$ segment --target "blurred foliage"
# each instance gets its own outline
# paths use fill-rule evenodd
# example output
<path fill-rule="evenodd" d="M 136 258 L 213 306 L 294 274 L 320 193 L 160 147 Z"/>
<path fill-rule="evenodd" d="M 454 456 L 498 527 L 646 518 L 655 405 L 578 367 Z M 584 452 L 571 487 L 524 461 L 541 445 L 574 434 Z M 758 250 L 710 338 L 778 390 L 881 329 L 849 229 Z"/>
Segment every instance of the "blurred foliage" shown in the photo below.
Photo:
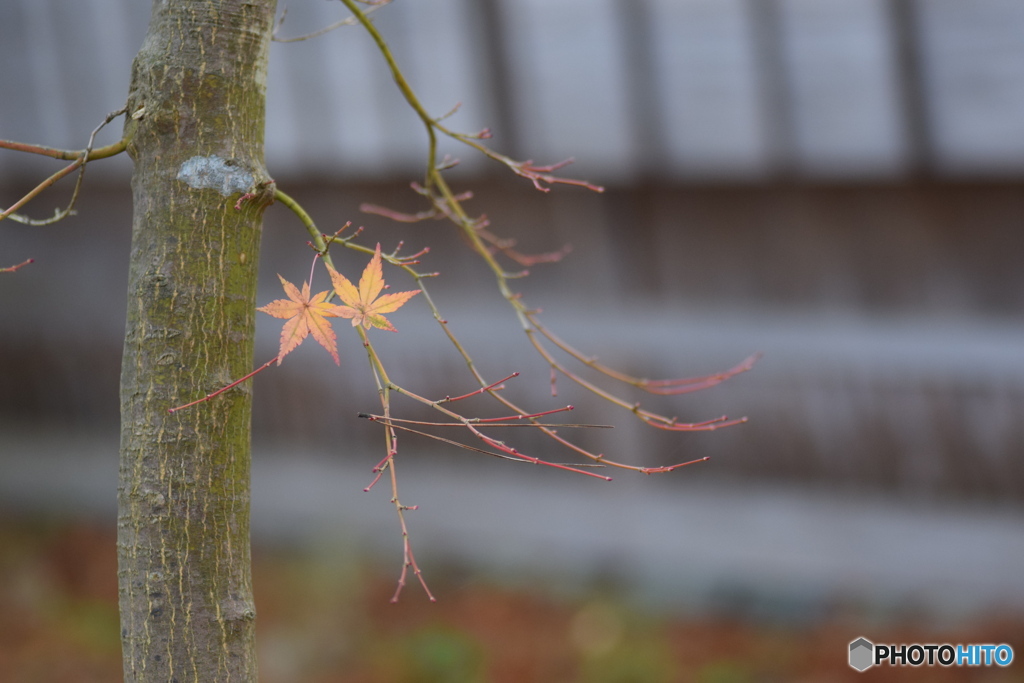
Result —
<path fill-rule="evenodd" d="M 1024 621 L 991 617 L 983 621 L 941 627 L 923 617 L 903 623 L 877 623 L 844 611 L 799 624 L 647 612 L 619 599 L 613 590 L 581 587 L 574 597 L 557 596 L 549 589 L 504 586 L 463 572 L 431 570 L 432 585 L 441 600 L 434 605 L 412 590 L 397 604 L 390 604 L 394 573 L 322 547 L 317 551 L 280 547 L 256 549 L 254 567 L 261 680 L 265 683 L 669 683 L 755 683 L 777 681 L 883 681 L 1024 681 L 1019 663 L 1005 670 L 939 668 L 873 670 L 859 675 L 845 664 L 847 642 L 862 634 L 881 642 L 1008 642 L 1024 654 Z M 113 527 L 61 521 L 20 520 L 8 513 L 0 524 L 0 683 L 107 683 L 121 679 L 116 590 L 116 551 Z"/>

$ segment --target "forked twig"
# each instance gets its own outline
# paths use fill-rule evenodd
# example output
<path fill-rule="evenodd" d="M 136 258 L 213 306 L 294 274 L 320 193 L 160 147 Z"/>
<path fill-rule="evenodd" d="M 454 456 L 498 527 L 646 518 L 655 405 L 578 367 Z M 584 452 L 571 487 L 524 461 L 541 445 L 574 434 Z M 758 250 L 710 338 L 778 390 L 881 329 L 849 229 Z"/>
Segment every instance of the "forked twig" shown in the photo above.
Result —
<path fill-rule="evenodd" d="M 538 334 L 579 361 L 614 380 L 657 394 L 685 393 L 709 387 L 750 368 L 757 356 L 752 356 L 731 370 L 691 381 L 638 379 L 608 368 L 585 356 L 553 335 L 536 320 L 536 313 L 524 304 L 519 294 L 512 291 L 509 280 L 527 273 L 510 274 L 496 261 L 494 247 L 507 246 L 485 231 L 488 220 L 469 216 L 441 173 L 437 161 L 437 133 L 451 137 L 506 165 L 519 175 L 529 178 L 537 188 L 546 192 L 553 183 L 575 184 L 598 192 L 603 189 L 586 181 L 570 180 L 551 175 L 573 160 L 545 166 L 534 165 L 532 161 L 517 162 L 488 148 L 478 141 L 490 137 L 488 130 L 474 135 L 456 133 L 428 114 L 405 78 L 383 38 L 352 0 L 342 0 L 373 38 L 392 73 L 393 79 L 406 100 L 425 126 L 429 142 L 425 185 L 414 189 L 432 201 L 431 211 L 413 215 L 415 219 L 444 216 L 460 228 L 472 247 L 484 260 L 493 272 L 502 295 L 514 309 L 532 345 L 549 365 L 554 375 L 561 375 L 598 396 L 630 412 L 645 423 L 660 429 L 674 431 L 709 431 L 745 422 L 747 418 L 731 419 L 724 416 L 703 421 L 687 423 L 642 409 L 638 403 L 625 400 L 581 377 L 556 359 L 544 344 Z M 446 326 L 442 324 L 446 332 L 472 369 L 472 362 Z M 488 384 L 474 372 L 482 388 Z M 375 211 L 387 215 L 387 211 Z"/>
<path fill-rule="evenodd" d="M 98 132 L 116 118 L 126 113 L 127 105 L 118 110 L 107 115 L 103 122 L 96 127 L 90 134 L 86 148 L 80 151 L 74 152 L 47 147 L 0 140 L 0 148 L 4 148 L 66 160 L 75 159 L 72 163 L 49 177 L 6 210 L 0 213 L 0 220 L 7 218 L 20 223 L 36 226 L 52 224 L 74 213 L 74 209 L 84 177 L 85 169 L 88 161 L 113 156 L 122 152 L 127 148 L 128 141 L 124 139 L 97 150 L 93 150 L 94 139 Z M 78 168 L 79 172 L 69 203 L 65 209 L 57 209 L 52 217 L 45 219 L 33 219 L 14 213 L 46 189 Z"/>

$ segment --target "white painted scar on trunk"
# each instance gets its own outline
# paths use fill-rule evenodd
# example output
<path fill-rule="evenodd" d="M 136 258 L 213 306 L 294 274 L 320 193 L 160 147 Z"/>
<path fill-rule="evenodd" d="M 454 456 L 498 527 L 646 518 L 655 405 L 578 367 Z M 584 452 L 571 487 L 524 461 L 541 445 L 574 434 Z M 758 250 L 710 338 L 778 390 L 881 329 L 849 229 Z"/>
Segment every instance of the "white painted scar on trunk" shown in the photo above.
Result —
<path fill-rule="evenodd" d="M 185 182 L 194 189 L 215 189 L 225 196 L 229 196 L 236 193 L 245 193 L 250 191 L 255 181 L 253 174 L 235 162 L 213 155 L 206 157 L 197 156 L 189 159 L 182 164 L 177 175 L 177 180 Z"/>

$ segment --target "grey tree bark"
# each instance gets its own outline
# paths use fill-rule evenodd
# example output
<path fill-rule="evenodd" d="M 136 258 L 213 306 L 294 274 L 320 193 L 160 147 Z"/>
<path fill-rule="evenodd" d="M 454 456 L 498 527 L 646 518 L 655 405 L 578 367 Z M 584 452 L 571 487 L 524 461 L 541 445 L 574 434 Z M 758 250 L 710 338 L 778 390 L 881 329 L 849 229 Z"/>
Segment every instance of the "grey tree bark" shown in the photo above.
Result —
<path fill-rule="evenodd" d="M 262 164 L 267 60 L 276 0 L 155 0 L 148 35 L 134 62 L 125 132 L 135 167 L 133 181 L 134 211 L 128 310 L 121 383 L 122 425 L 118 505 L 119 587 L 125 682 L 255 681 L 254 620 L 249 548 L 250 390 L 245 384 L 197 407 L 170 414 L 167 409 L 199 398 L 247 373 L 252 367 L 256 280 L 263 209 L 273 186 Z M 257 194 L 234 208 L 242 192 Z"/>

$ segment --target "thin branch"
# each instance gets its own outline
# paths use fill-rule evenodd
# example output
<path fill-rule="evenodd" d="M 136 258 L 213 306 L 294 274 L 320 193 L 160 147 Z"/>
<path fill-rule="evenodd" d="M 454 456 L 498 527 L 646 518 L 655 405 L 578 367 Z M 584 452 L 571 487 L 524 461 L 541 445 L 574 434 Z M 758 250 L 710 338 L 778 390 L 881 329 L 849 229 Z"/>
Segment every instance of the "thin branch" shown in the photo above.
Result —
<path fill-rule="evenodd" d="M 277 355 L 273 359 L 239 379 L 201 398 L 186 404 L 167 409 L 169 413 L 173 413 L 207 401 L 229 390 L 251 378 L 266 369 L 279 360 Z"/>
<path fill-rule="evenodd" d="M 511 418 L 493 418 L 489 419 L 467 418 L 468 422 L 483 427 L 519 427 L 536 428 L 540 427 L 563 428 L 601 428 L 612 429 L 613 425 L 566 423 L 508 422 L 498 421 Z M 400 424 L 413 424 L 425 426 L 444 427 L 460 427 L 465 426 L 465 422 L 435 422 L 396 418 L 364 413 L 360 413 L 356 416 L 375 422 L 380 422 L 396 426 Z M 531 418 L 535 416 L 514 416 L 510 419 Z"/>
<path fill-rule="evenodd" d="M 307 40 L 323 35 L 343 26 L 350 26 L 355 25 L 360 22 L 357 17 L 353 15 L 308 34 L 289 38 L 279 38 L 277 34 L 282 27 L 286 18 L 288 9 L 286 6 L 282 11 L 281 15 L 275 26 L 272 36 L 272 41 L 283 43 L 289 43 Z M 386 5 L 390 4 L 391 0 L 378 0 L 368 5 L 370 5 L 364 13 L 368 15 Z"/>
<path fill-rule="evenodd" d="M 27 265 L 33 263 L 35 259 L 30 258 L 18 264 L 12 266 L 0 268 L 0 273 L 5 273 L 14 272 Z"/>
<path fill-rule="evenodd" d="M 434 118 L 428 113 L 408 83 L 386 42 L 365 13 L 358 6 L 354 0 L 341 0 L 363 26 L 377 45 L 391 72 L 393 79 L 407 102 L 420 118 L 425 127 L 429 140 L 426 185 L 428 189 L 435 185 L 442 169 L 437 163 L 437 143 L 435 131 L 471 147 L 488 157 L 510 168 L 514 173 L 531 181 L 538 190 L 549 191 L 548 185 L 557 184 L 575 185 L 603 193 L 603 188 L 587 181 L 558 177 L 553 172 L 571 163 L 572 159 L 545 166 L 535 165 L 531 160 L 517 161 L 494 151 L 479 142 L 490 137 L 488 130 L 475 134 L 458 133 L 440 123 L 445 117 Z"/>
<path fill-rule="evenodd" d="M 602 189 L 585 181 L 566 180 L 551 175 L 572 160 L 547 166 L 534 165 L 532 161 L 518 162 L 494 152 L 477 141 L 489 137 L 487 130 L 474 136 L 455 133 L 428 114 L 409 85 L 382 36 L 353 0 L 341 0 L 373 38 L 389 67 L 396 85 L 423 123 L 428 137 L 428 159 L 425 184 L 413 188 L 431 201 L 433 209 L 415 214 L 404 214 L 372 205 L 363 206 L 364 210 L 406 222 L 446 217 L 459 227 L 473 248 L 494 272 L 500 293 L 511 304 L 532 344 L 551 367 L 553 394 L 558 374 L 633 414 L 642 421 L 660 429 L 675 431 L 707 431 L 744 422 L 745 418 L 731 420 L 724 416 L 700 422 L 687 423 L 640 408 L 639 404 L 625 400 L 577 375 L 553 357 L 538 336 L 546 337 L 547 330 L 536 323 L 535 315 L 509 287 L 509 280 L 527 273 L 507 273 L 495 259 L 495 252 L 501 252 L 520 262 L 526 258 L 511 251 L 512 242 L 500 240 L 485 230 L 486 218 L 471 218 L 461 205 L 463 197 L 452 192 L 437 164 L 437 132 L 450 136 L 509 166 L 518 174 L 531 179 L 539 189 L 547 190 L 543 185 L 563 182 L 579 185 L 597 191 Z M 497 393 L 497 384 L 485 381 L 468 353 L 454 335 L 434 304 L 422 280 L 428 274 L 420 274 L 399 259 L 391 257 L 388 261 L 403 268 L 416 279 L 435 318 L 481 387 L 480 393 L 486 393 L 511 409 L 523 419 L 536 421 L 536 417 Z M 551 464 L 522 454 L 478 431 L 470 420 L 390 382 L 367 340 L 363 338 L 376 373 L 382 373 L 380 390 L 383 397 L 392 389 L 452 416 L 487 444 L 509 455 L 540 464 Z M 713 385 L 743 370 L 735 370 L 691 382 L 636 380 L 628 383 L 658 394 L 679 393 Z M 646 472 L 655 470 L 612 461 L 599 454 L 594 454 L 562 438 L 552 427 L 537 425 L 545 434 L 559 443 L 599 464 Z M 309 220 L 303 220 L 314 239 L 315 248 L 325 255 L 330 242 L 337 241 L 349 248 L 371 254 L 371 249 L 351 242 L 352 238 L 324 241 Z M 566 344 L 553 342 L 573 357 L 619 381 L 629 377 L 601 365 L 577 352 Z M 564 250 L 534 260 L 556 260 L 564 254 Z M 668 471 L 690 463 L 680 463 L 657 471 Z M 385 429 L 393 435 L 394 424 Z"/>
<path fill-rule="evenodd" d="M 49 177 L 30 191 L 14 204 L 6 210 L 0 213 L 0 222 L 8 217 L 18 222 L 25 223 L 31 223 L 32 219 L 29 219 L 14 213 L 16 211 L 33 199 L 46 189 L 84 164 L 84 157 L 80 157 L 69 165 Z M 60 210 L 58 209 L 55 214 L 54 218 L 60 215 Z"/>
<path fill-rule="evenodd" d="M 0 148 L 36 154 L 62 160 L 75 160 L 82 156 L 86 150 L 66 150 L 6 140 L 0 140 Z M 126 150 L 128 141 L 124 139 L 103 147 L 92 149 L 88 156 L 89 161 L 112 157 Z"/>
<path fill-rule="evenodd" d="M 416 561 L 409 538 L 409 534 L 404 512 L 417 508 L 403 505 L 399 499 L 395 457 L 397 453 L 397 437 L 394 426 L 385 425 L 386 458 L 374 468 L 377 472 L 377 476 L 365 490 L 370 490 L 386 469 L 389 473 L 392 490 L 391 501 L 395 507 L 399 519 L 403 541 L 403 560 L 402 569 L 391 602 L 397 602 L 401 592 L 405 585 L 408 572 L 411 568 L 431 602 L 437 601 L 428 587 Z M 368 357 L 381 400 L 385 418 L 390 418 L 390 392 L 392 385 L 378 356 L 370 344 L 364 329 L 360 325 L 357 329 L 367 351 Z"/>
<path fill-rule="evenodd" d="M 374 421 L 380 421 L 387 426 L 423 436 L 449 444 L 469 451 L 476 452 L 498 458 L 516 462 L 524 462 L 522 460 L 468 445 L 454 440 L 411 428 L 402 424 L 394 424 L 394 418 L 389 421 L 384 421 L 384 417 Z"/>
<path fill-rule="evenodd" d="M 369 355 L 373 366 L 381 381 L 383 391 L 393 390 L 456 420 L 476 437 L 488 445 L 510 456 L 536 464 L 574 472 L 610 481 L 611 478 L 569 466 L 551 462 L 525 454 L 481 432 L 476 425 L 479 420 L 465 417 L 431 400 L 418 395 L 396 384 L 389 379 L 380 359 L 362 328 L 357 328 Z M 538 416 L 567 410 L 563 408 L 556 411 L 549 411 L 535 415 L 523 415 L 527 419 L 534 419 Z M 549 427 L 537 426 L 543 431 L 552 432 Z M 385 418 L 390 419 L 390 414 L 386 412 Z"/>
<path fill-rule="evenodd" d="M 642 421 L 660 429 L 676 431 L 708 431 L 744 422 L 746 418 L 731 420 L 725 416 L 700 422 L 684 423 L 673 417 L 662 416 L 640 408 L 639 404 L 625 400 L 577 375 L 554 358 L 538 337 L 537 332 L 574 358 L 616 380 L 659 394 L 683 393 L 709 387 L 748 369 L 753 364 L 754 356 L 729 371 L 690 382 L 654 381 L 635 379 L 606 367 L 588 358 L 552 335 L 536 321 L 536 316 L 510 287 L 509 280 L 527 273 L 510 274 L 496 261 L 493 246 L 499 251 L 510 248 L 482 229 L 488 224 L 485 218 L 473 219 L 468 215 L 440 172 L 436 163 L 437 131 L 462 142 L 509 167 L 518 174 L 531 180 L 537 188 L 546 191 L 552 183 L 576 184 L 597 191 L 603 189 L 585 181 L 569 180 L 557 177 L 553 173 L 568 164 L 570 160 L 546 166 L 537 165 L 530 161 L 518 162 L 495 152 L 478 141 L 489 137 L 489 130 L 475 135 L 460 134 L 449 129 L 428 114 L 409 85 L 382 36 L 352 0 L 341 0 L 363 25 L 376 43 L 391 71 L 396 85 L 425 126 L 429 143 L 425 186 L 416 190 L 432 201 L 433 211 L 412 215 L 398 215 L 397 219 L 418 219 L 446 216 L 463 232 L 472 247 L 490 267 L 496 278 L 499 290 L 513 308 L 532 345 L 550 366 L 553 374 L 552 392 L 555 386 L 554 375 L 560 374 L 598 396 L 630 412 Z M 445 325 L 441 323 L 446 332 L 472 369 L 472 362 Z M 474 371 L 482 388 L 488 384 Z M 391 212 L 376 210 L 385 215 Z M 498 397 L 492 389 L 489 394 Z"/>
<path fill-rule="evenodd" d="M 335 268 L 328 251 L 328 245 L 325 241 L 323 235 L 307 211 L 293 198 L 279 189 L 275 188 L 274 198 L 294 213 L 303 224 L 312 239 L 312 244 L 326 264 L 333 268 Z M 335 233 L 335 238 L 352 224 L 348 222 Z"/>
<path fill-rule="evenodd" d="M 455 397 L 447 396 L 443 399 L 436 401 L 437 404 L 452 402 L 462 400 L 490 391 L 497 391 L 504 388 L 504 382 L 519 376 L 520 372 L 515 372 L 506 377 L 469 393 Z"/>
<path fill-rule="evenodd" d="M 675 395 L 694 392 L 715 386 L 739 374 L 751 370 L 762 354 L 758 353 L 753 354 L 729 370 L 705 376 L 688 378 L 652 380 L 634 377 L 615 370 L 598 362 L 596 358 L 585 355 L 555 335 L 539 322 L 536 313 L 527 313 L 528 319 L 539 332 L 556 346 L 581 363 L 615 380 L 641 389 L 651 394 L 664 395 Z"/>
<path fill-rule="evenodd" d="M 118 142 L 98 150 L 93 150 L 94 139 L 98 132 L 116 118 L 126 113 L 127 105 L 114 112 L 109 113 L 102 122 L 90 134 L 86 148 L 76 153 L 45 147 L 0 141 L 1 147 L 63 159 L 75 159 L 73 163 L 49 177 L 12 206 L 0 214 L 0 220 L 8 218 L 20 223 L 36 226 L 52 224 L 74 213 L 74 209 L 84 177 L 86 165 L 91 160 L 115 155 L 127 149 L 128 140 L 123 139 Z M 71 197 L 66 208 L 56 210 L 54 216 L 46 219 L 33 219 L 13 213 L 19 208 L 62 178 L 76 169 L 80 169 Z"/>

